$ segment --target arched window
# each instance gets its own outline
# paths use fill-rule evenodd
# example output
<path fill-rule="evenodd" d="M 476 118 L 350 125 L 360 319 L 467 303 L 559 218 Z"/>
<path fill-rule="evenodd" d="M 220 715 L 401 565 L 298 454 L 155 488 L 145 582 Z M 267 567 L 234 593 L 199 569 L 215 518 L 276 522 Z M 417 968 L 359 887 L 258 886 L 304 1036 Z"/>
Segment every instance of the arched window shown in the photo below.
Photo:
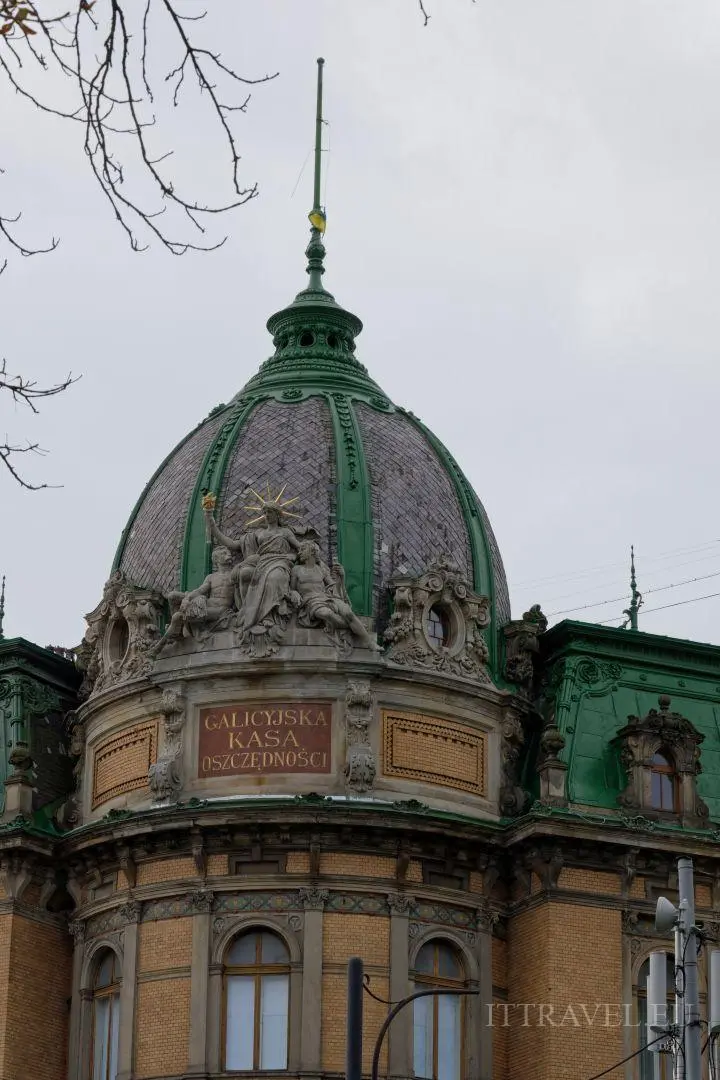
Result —
<path fill-rule="evenodd" d="M 677 788 L 677 775 L 668 757 L 663 751 L 656 751 L 651 759 L 650 772 L 650 804 L 652 809 L 674 812 L 678 809 Z"/>
<path fill-rule="evenodd" d="M 228 1071 L 243 1070 L 284 1070 L 288 1066 L 289 954 L 284 942 L 275 934 L 262 930 L 254 930 L 242 934 L 232 942 L 225 956 L 224 971 L 224 1048 L 224 1069 Z"/>
<path fill-rule="evenodd" d="M 114 951 L 107 949 L 98 957 L 93 983 L 92 1004 L 92 1080 L 116 1080 L 118 1064 L 119 1010 L 121 973 L 119 961 Z"/>
<path fill-rule="evenodd" d="M 463 1080 L 463 1022 L 464 1018 L 463 997 L 450 995 L 422 997 L 414 1002 L 413 1040 L 415 1076 L 432 1080 Z M 419 991 L 432 987 L 449 989 L 455 987 L 459 989 L 465 987 L 465 971 L 456 951 L 445 941 L 433 940 L 420 947 L 415 963 L 415 989 Z"/>
<path fill-rule="evenodd" d="M 639 1080 L 673 1080 L 673 1056 L 669 1053 L 657 1053 L 646 1049 L 638 1058 L 639 1066 Z M 638 1014 L 638 1032 L 639 1046 L 647 1046 L 647 981 L 649 973 L 649 958 L 642 965 L 638 974 L 637 994 Z M 667 1023 L 671 1022 L 674 1015 L 675 985 L 674 956 L 667 954 L 666 984 L 667 988 Z"/>

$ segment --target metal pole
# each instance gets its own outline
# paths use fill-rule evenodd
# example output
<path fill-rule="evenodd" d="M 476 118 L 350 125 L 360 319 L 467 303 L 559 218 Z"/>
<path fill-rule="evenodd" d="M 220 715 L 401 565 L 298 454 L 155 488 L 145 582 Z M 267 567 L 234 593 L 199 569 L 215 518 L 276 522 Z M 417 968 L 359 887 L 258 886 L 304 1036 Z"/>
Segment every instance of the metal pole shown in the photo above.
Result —
<path fill-rule="evenodd" d="M 680 920 L 674 930 L 675 982 L 675 1012 L 674 1023 L 680 1032 L 679 1036 L 680 1050 L 674 1054 L 673 1080 L 684 1080 L 685 1070 L 684 1037 L 685 1012 L 684 1003 L 685 983 L 684 976 L 680 969 L 684 948 L 684 937 Z"/>
<path fill-rule="evenodd" d="M 701 1031 L 698 986 L 697 953 L 697 941 L 695 927 L 693 864 L 690 858 L 679 858 L 678 863 L 679 902 L 683 953 L 679 960 L 684 972 L 684 983 L 685 1015 L 683 1020 L 685 1080 L 702 1080 L 701 1043 Z"/>
<path fill-rule="evenodd" d="M 314 182 L 314 195 L 313 210 L 320 210 L 321 160 L 322 122 L 323 67 L 325 62 L 323 58 L 318 58 L 317 63 L 318 67 L 315 139 Z"/>
<path fill-rule="evenodd" d="M 346 1080 L 362 1080 L 362 1038 L 363 1016 L 363 963 L 361 958 L 353 957 L 348 962 L 347 1028 L 346 1057 Z"/>

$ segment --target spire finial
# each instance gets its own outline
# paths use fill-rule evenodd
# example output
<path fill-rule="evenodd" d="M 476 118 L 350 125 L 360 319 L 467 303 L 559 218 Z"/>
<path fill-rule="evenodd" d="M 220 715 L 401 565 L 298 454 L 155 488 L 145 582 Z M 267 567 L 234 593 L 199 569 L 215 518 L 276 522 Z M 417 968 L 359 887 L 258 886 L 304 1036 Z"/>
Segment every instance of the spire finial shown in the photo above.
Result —
<path fill-rule="evenodd" d="M 642 595 L 637 588 L 634 558 L 634 546 L 631 544 L 631 573 L 630 577 L 631 595 L 631 601 L 628 609 L 623 612 L 628 618 L 622 627 L 637 631 L 638 629 L 638 613 L 643 601 Z"/>
<path fill-rule="evenodd" d="M 0 590 L 0 640 L 2 640 L 4 636 L 3 631 L 3 623 L 5 607 L 5 584 L 6 580 L 5 575 L 3 575 Z"/>
<path fill-rule="evenodd" d="M 317 93 L 315 136 L 313 207 L 309 215 L 311 226 L 311 239 L 305 254 L 308 258 L 309 291 L 324 292 L 321 279 L 324 272 L 323 260 L 325 255 L 325 250 L 322 240 L 326 225 L 326 217 L 324 209 L 320 204 L 321 193 L 322 115 L 322 99 L 324 58 L 318 58 Z"/>

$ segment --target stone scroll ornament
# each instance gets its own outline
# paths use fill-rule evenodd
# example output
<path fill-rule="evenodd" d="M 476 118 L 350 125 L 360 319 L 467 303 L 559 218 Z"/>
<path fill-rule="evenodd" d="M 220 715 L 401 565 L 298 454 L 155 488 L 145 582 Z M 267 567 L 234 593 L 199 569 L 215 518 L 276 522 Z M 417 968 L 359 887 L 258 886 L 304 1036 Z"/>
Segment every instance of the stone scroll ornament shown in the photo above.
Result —
<path fill-rule="evenodd" d="M 209 538 L 214 542 L 213 569 L 199 588 L 187 593 L 171 593 L 168 598 L 172 613 L 168 629 L 152 651 L 155 656 L 185 636 L 203 641 L 220 629 L 232 629 L 240 648 L 253 657 L 266 657 L 278 652 L 292 619 L 297 627 L 321 627 L 341 652 L 348 653 L 357 645 L 376 652 L 379 648 L 351 608 L 344 583 L 344 571 L 338 563 L 331 568 L 321 561 L 317 532 L 312 526 L 290 520 L 300 516 L 290 509 L 296 498 L 283 499 L 284 487 L 273 497 L 268 486 L 265 496 L 253 490 L 257 502 L 245 508 L 253 515 L 241 536 L 234 538 L 221 533 L 214 516 L 216 497 L 210 492 L 202 498 Z"/>
<path fill-rule="evenodd" d="M 474 594 L 461 568 L 444 555 L 440 555 L 417 577 L 394 578 L 391 586 L 393 610 L 384 638 L 389 647 L 386 657 L 393 662 L 406 666 L 431 669 L 483 682 L 490 682 L 487 666 L 489 651 L 483 632 L 490 622 L 490 598 Z M 428 634 L 429 615 L 432 609 L 441 610 L 447 621 L 449 637 L 441 645 Z"/>
<path fill-rule="evenodd" d="M 120 571 L 115 571 L 105 585 L 101 602 L 86 616 L 87 628 L 83 641 L 76 651 L 76 664 L 83 674 L 80 696 L 85 698 L 116 683 L 133 678 L 146 676 L 152 669 L 152 649 L 159 636 L 159 629 L 165 604 L 164 597 L 152 590 L 139 588 L 129 583 Z"/>

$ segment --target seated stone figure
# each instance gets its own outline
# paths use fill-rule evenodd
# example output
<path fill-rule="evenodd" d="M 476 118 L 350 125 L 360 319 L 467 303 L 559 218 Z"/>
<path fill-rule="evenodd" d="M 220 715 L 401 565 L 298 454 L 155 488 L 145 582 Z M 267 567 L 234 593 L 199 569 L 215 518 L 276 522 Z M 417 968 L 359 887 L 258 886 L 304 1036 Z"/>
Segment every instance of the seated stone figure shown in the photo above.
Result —
<path fill-rule="evenodd" d="M 197 637 L 205 629 L 209 629 L 226 615 L 233 611 L 236 585 L 232 554 L 224 547 L 216 547 L 212 554 L 213 569 L 200 587 L 187 593 L 176 591 L 170 593 L 168 597 L 172 613 L 170 622 L 165 633 L 152 649 L 151 655 L 156 656 L 165 646 L 186 636 Z"/>
<path fill-rule="evenodd" d="M 300 544 L 295 565 L 292 570 L 290 583 L 291 597 L 299 607 L 299 621 L 307 625 L 322 624 L 328 632 L 349 631 L 359 644 L 374 651 L 379 651 L 379 647 L 352 610 L 344 585 L 344 571 L 338 563 L 331 571 L 319 558 L 320 553 L 318 545 L 311 541 L 305 541 Z"/>

